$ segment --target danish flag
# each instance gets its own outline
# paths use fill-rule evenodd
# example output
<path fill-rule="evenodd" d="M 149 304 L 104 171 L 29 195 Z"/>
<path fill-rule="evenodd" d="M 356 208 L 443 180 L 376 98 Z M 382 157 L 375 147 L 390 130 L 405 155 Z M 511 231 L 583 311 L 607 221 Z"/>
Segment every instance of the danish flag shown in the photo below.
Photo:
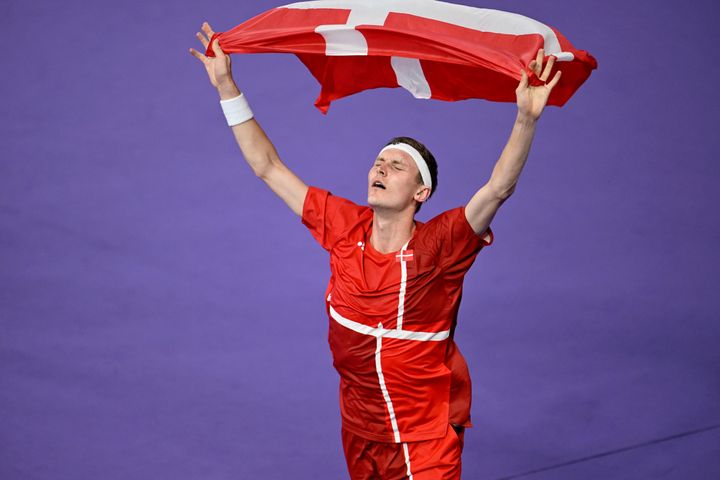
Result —
<path fill-rule="evenodd" d="M 596 60 L 586 51 L 578 50 L 556 29 L 522 15 L 496 10 L 478 8 L 432 0 L 323 0 L 294 3 L 269 10 L 225 32 L 214 34 L 206 52 L 206 56 L 215 56 L 211 46 L 216 37 L 224 53 L 294 53 L 321 84 L 321 92 L 314 105 L 325 114 L 332 101 L 368 89 L 384 87 L 403 87 L 417 98 L 452 101 L 473 98 L 504 102 L 516 102 L 515 92 L 524 68 L 532 85 L 544 84 L 527 66 L 540 48 L 557 59 L 554 67 L 562 71 L 562 78 L 549 97 L 548 105 L 563 106 L 597 66 Z"/>
<path fill-rule="evenodd" d="M 396 254 L 396 262 L 405 262 L 412 261 L 414 260 L 413 251 L 414 250 L 403 250 Z"/>

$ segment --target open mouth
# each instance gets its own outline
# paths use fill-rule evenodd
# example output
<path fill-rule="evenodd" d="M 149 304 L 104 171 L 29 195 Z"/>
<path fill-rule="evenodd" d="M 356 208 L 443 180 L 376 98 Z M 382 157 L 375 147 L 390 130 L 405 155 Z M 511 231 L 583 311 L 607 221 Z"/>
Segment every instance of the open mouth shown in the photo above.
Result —
<path fill-rule="evenodd" d="M 381 182 L 377 181 L 374 181 L 372 185 L 373 188 L 379 188 L 385 190 L 386 188 Z"/>

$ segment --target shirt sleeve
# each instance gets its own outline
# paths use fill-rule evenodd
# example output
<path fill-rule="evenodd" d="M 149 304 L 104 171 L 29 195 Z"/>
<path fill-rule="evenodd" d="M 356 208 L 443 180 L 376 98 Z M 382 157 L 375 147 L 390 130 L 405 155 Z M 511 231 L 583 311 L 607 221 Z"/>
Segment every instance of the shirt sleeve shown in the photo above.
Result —
<path fill-rule="evenodd" d="M 318 243 L 326 250 L 330 251 L 339 238 L 355 224 L 366 208 L 359 206 L 351 201 L 343 198 L 332 195 L 329 191 L 310 186 L 303 205 L 302 222 L 309 230 Z"/>
<path fill-rule="evenodd" d="M 433 220 L 438 220 L 436 227 L 437 242 L 441 266 L 448 274 L 464 274 L 471 266 L 481 249 L 492 244 L 494 239 L 494 234 L 489 226 L 481 235 L 476 234 L 465 215 L 464 207 L 458 207 L 441 214 Z"/>

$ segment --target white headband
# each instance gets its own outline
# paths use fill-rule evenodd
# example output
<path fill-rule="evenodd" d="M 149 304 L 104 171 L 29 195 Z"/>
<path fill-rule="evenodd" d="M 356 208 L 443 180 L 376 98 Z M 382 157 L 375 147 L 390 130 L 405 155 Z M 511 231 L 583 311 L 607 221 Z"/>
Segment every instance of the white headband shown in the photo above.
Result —
<path fill-rule="evenodd" d="M 405 143 L 398 143 L 385 146 L 380 152 L 379 156 L 385 151 L 389 149 L 397 149 L 409 154 L 416 164 L 420 172 L 423 183 L 426 186 L 432 191 L 433 188 L 431 175 L 427 164 L 421 154 L 413 147 Z"/>

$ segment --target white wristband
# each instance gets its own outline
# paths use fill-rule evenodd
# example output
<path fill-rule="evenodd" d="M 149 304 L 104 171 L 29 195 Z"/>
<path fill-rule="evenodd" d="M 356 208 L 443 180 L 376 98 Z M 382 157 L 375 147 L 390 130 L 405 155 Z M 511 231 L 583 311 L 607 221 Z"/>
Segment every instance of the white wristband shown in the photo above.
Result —
<path fill-rule="evenodd" d="M 220 101 L 221 106 L 229 126 L 233 126 L 247 121 L 253 118 L 253 114 L 247 101 L 242 92 L 240 95 L 234 98 Z"/>

